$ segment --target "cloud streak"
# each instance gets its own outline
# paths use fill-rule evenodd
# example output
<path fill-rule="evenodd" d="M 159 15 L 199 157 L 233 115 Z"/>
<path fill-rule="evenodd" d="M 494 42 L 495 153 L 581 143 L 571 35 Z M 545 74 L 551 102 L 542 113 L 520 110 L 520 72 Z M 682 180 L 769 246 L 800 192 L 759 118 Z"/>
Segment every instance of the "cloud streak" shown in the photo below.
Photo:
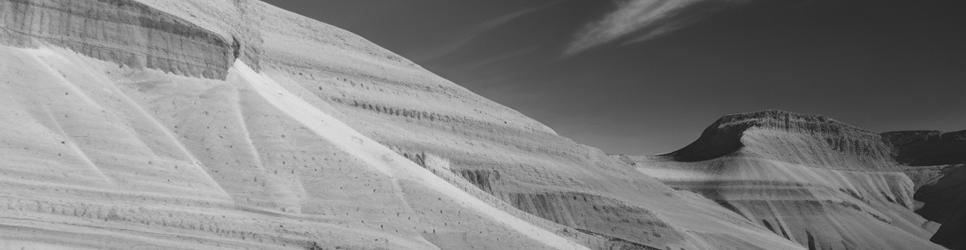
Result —
<path fill-rule="evenodd" d="M 519 10 L 489 19 L 471 27 L 456 39 L 427 53 L 411 56 L 416 61 L 432 61 L 451 54 L 457 51 L 487 32 L 497 29 L 510 23 L 517 19 L 548 8 L 563 2 L 558 0 L 540 5 Z"/>
<path fill-rule="evenodd" d="M 710 15 L 714 11 L 688 11 L 692 8 L 704 3 L 722 3 L 726 5 L 746 3 L 751 0 L 625 0 L 617 4 L 617 8 L 600 19 L 584 26 L 577 34 L 564 51 L 564 55 L 574 55 L 589 49 L 634 35 L 636 37 L 627 43 L 641 42 L 682 28 Z"/>

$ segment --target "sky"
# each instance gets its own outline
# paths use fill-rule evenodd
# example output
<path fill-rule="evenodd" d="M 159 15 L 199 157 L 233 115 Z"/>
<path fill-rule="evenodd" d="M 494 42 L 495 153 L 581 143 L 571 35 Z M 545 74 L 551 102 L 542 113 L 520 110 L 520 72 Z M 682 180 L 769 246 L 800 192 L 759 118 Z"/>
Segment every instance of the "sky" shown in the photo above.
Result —
<path fill-rule="evenodd" d="M 724 114 L 774 109 L 823 115 L 876 132 L 919 129 L 953 131 L 966 129 L 966 14 L 966 1 L 955 0 L 561 0 L 268 0 L 269 3 L 350 31 L 418 63 L 425 68 L 483 96 L 514 109 L 553 128 L 562 135 L 614 154 L 657 154 L 673 151 L 695 140 L 705 127 Z"/>

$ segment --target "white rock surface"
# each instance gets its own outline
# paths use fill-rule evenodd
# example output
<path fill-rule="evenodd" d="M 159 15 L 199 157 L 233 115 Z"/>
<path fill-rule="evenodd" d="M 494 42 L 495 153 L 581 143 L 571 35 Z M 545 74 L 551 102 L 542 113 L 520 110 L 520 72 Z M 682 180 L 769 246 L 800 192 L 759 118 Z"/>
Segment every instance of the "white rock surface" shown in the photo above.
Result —
<path fill-rule="evenodd" d="M 553 130 L 509 108 L 487 100 L 349 32 L 256 1 L 94 0 L 0 0 L 2 34 L 0 56 L 0 148 L 0 248 L 128 249 L 137 248 L 232 249 L 584 249 L 802 249 L 797 245 L 699 195 L 675 190 L 596 150 L 556 135 Z M 208 49 L 178 50 L 187 45 L 204 46 Z M 131 56 L 147 63 L 128 63 Z M 127 39 L 127 34 L 153 39 Z M 51 6 L 72 6 L 68 11 Z"/>

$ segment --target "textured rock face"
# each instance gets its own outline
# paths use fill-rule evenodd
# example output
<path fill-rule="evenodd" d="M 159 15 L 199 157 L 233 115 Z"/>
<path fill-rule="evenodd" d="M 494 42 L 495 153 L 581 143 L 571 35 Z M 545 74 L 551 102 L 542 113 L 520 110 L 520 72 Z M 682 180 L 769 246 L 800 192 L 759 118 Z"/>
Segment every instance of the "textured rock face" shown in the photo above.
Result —
<path fill-rule="evenodd" d="M 697 141 L 680 150 L 664 156 L 652 157 L 623 157 L 624 160 L 635 164 L 639 170 L 675 187 L 694 191 L 771 230 L 776 234 L 794 241 L 810 249 L 933 249 L 942 248 L 928 241 L 933 229 L 922 227 L 927 221 L 913 212 L 914 183 L 892 157 L 892 148 L 881 136 L 827 118 L 780 111 L 765 111 L 756 113 L 729 115 L 719 120 L 706 130 Z"/>
<path fill-rule="evenodd" d="M 256 1 L 215 0 L 195 1 L 142 0 L 138 1 L 28 1 L 0 0 L 4 43 L 0 48 L 0 126 L 0 151 L 0 248 L 51 248 L 318 249 L 774 249 L 802 248 L 701 196 L 675 190 L 596 150 L 556 135 L 553 130 L 517 112 L 479 96 L 353 34 Z"/>
<path fill-rule="evenodd" d="M 78 1 L 43 0 L 2 0 L 0 4 L 0 44 L 35 47 L 37 42 L 47 43 L 68 48 L 91 57 L 119 63 L 131 67 L 156 69 L 183 75 L 222 79 L 227 75 L 229 67 L 240 53 L 240 46 L 237 39 L 223 37 L 180 18 L 157 10 L 139 2 L 127 0 L 100 0 Z"/>
<path fill-rule="evenodd" d="M 888 145 L 881 142 L 878 135 L 822 116 L 811 116 L 776 110 L 729 115 L 721 118 L 708 127 L 697 141 L 677 151 L 667 155 L 678 161 L 700 161 L 712 159 L 730 154 L 747 147 L 759 150 L 763 153 L 776 156 L 783 160 L 790 160 L 796 163 L 821 165 L 838 168 L 865 167 L 870 165 L 879 167 L 889 165 L 891 150 Z M 788 153 L 800 146 L 775 137 L 776 141 L 763 141 L 762 145 L 757 144 L 745 145 L 748 130 L 752 132 L 769 130 L 803 136 L 809 140 L 819 140 L 817 147 L 811 150 L 823 150 L 803 153 L 826 153 L 834 159 L 827 159 L 806 154 Z M 842 161 L 857 161 L 858 164 L 842 164 Z M 758 138 L 768 140 L 767 135 L 762 135 Z M 778 148 L 767 148 L 763 146 L 778 146 Z M 758 139 L 749 137 L 749 140 Z"/>

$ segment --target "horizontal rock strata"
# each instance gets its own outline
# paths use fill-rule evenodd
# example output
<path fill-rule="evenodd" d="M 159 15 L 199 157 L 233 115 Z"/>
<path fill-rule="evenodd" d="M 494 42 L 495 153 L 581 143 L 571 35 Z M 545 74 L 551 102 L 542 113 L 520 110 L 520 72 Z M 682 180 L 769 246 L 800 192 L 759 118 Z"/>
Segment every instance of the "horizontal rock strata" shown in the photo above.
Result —
<path fill-rule="evenodd" d="M 760 112 L 730 115 L 721 118 L 705 130 L 699 139 L 682 149 L 666 155 L 653 157 L 621 157 L 626 161 L 632 163 L 643 173 L 653 176 L 674 187 L 693 191 L 706 197 L 783 237 L 796 242 L 810 249 L 939 249 L 940 247 L 928 241 L 933 229 L 921 227 L 927 221 L 913 212 L 915 184 L 894 159 L 893 147 L 878 134 L 857 128 L 828 118 L 774 110 Z"/>
<path fill-rule="evenodd" d="M 88 56 L 117 63 L 131 67 L 157 69 L 183 75 L 223 79 L 234 60 L 240 54 L 238 41 L 223 37 L 177 17 L 154 9 L 139 2 L 127 0 L 100 0 L 78 1 L 44 0 L 0 0 L 0 43 L 8 45 L 33 47 L 40 42 L 68 48 Z"/>

